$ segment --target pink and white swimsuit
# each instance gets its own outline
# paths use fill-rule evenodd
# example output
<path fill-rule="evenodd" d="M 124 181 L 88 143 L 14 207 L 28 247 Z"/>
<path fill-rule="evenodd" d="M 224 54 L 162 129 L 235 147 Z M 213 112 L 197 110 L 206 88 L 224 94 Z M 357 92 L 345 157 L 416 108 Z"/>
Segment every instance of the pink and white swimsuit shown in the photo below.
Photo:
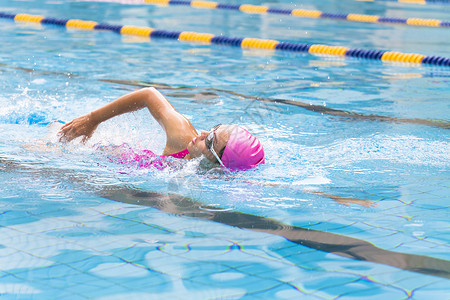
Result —
<path fill-rule="evenodd" d="M 110 160 L 119 163 L 123 165 L 130 165 L 137 164 L 138 167 L 147 168 L 155 167 L 156 169 L 161 170 L 167 167 L 170 160 L 170 158 L 183 159 L 189 152 L 187 148 L 179 152 L 173 154 L 165 155 L 158 155 L 153 152 L 149 150 L 135 150 L 131 148 L 128 144 L 125 143 L 119 146 L 104 146 L 99 148 L 102 150 L 113 150 L 108 152 L 115 155 L 113 157 L 109 157 Z"/>

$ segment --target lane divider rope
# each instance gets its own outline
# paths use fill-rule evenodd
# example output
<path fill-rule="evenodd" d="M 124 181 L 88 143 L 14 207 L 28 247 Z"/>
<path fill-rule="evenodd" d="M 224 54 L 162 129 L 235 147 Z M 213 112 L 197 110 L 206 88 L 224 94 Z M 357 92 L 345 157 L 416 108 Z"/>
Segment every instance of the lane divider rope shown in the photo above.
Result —
<path fill-rule="evenodd" d="M 216 36 L 212 34 L 191 32 L 186 31 L 182 32 L 159 30 L 148 27 L 142 27 L 123 25 L 115 25 L 75 19 L 62 19 L 48 18 L 41 16 L 25 14 L 15 14 L 0 12 L 0 19 L 11 19 L 17 22 L 27 22 L 63 26 L 70 29 L 89 30 L 97 30 L 110 31 L 124 35 L 142 36 L 152 38 L 160 38 L 169 39 L 206 44 L 213 44 L 240 47 L 244 49 L 259 49 L 298 52 L 304 52 L 315 55 L 322 55 L 360 58 L 378 60 L 386 62 L 398 62 L 431 65 L 446 66 L 450 66 L 450 58 L 435 56 L 426 56 L 421 54 L 397 52 L 393 51 L 379 50 L 352 49 L 340 46 L 332 46 L 317 44 L 310 44 L 286 42 L 265 39 Z"/>
<path fill-rule="evenodd" d="M 359 22 L 393 24 L 400 24 L 416 26 L 445 27 L 450 27 L 450 22 L 443 21 L 435 19 L 409 18 L 401 18 L 385 17 L 373 15 L 333 13 L 322 12 L 317 10 L 291 9 L 286 9 L 272 8 L 265 6 L 246 4 L 237 5 L 231 4 L 227 4 L 209 1 L 201 1 L 195 0 L 191 1 L 179 0 L 143 0 L 144 3 L 158 5 L 184 5 L 199 8 L 216 9 L 235 10 L 251 14 L 280 14 L 289 15 L 306 18 L 319 18 L 341 20 Z"/>
<path fill-rule="evenodd" d="M 227 4 L 210 1 L 204 1 L 194 0 L 190 1 L 182 0 L 135 0 L 132 2 L 121 0 L 77 0 L 81 2 L 117 2 L 125 4 L 147 4 L 163 6 L 175 5 L 190 6 L 195 8 L 210 9 L 232 10 L 239 11 L 250 14 L 281 14 L 304 18 L 316 18 L 340 20 L 356 22 L 372 23 L 396 25 L 398 24 L 415 26 L 438 27 L 450 27 L 450 22 L 436 19 L 410 18 L 385 17 L 374 15 L 357 14 L 349 13 L 329 13 L 316 10 L 294 9 L 286 9 L 272 8 L 265 6 L 246 4 L 237 5 L 233 4 Z"/>

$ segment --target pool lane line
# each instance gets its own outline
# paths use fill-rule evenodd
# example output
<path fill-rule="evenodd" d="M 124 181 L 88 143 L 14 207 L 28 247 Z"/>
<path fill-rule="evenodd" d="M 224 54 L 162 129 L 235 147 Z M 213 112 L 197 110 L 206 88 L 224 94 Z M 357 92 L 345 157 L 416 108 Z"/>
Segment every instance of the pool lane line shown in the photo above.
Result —
<path fill-rule="evenodd" d="M 257 5 L 245 4 L 238 5 L 222 3 L 210 1 L 199 1 L 195 0 L 191 1 L 177 0 L 141 0 L 145 3 L 148 4 L 164 6 L 173 5 L 180 5 L 206 9 L 216 9 L 236 11 L 251 14 L 278 14 L 304 18 L 327 19 L 339 20 L 357 22 L 372 23 L 396 25 L 398 24 L 416 26 L 439 27 L 450 27 L 450 22 L 434 19 L 412 18 L 406 18 L 386 17 L 374 15 L 357 14 L 349 13 L 330 13 L 317 10 L 293 9 L 283 9 Z"/>
<path fill-rule="evenodd" d="M 330 13 L 317 10 L 295 9 L 284 9 L 247 4 L 236 5 L 232 4 L 221 3 L 210 1 L 199 1 L 195 0 L 191 1 L 177 0 L 142 0 L 130 2 L 126 2 L 119 0 L 81 0 L 80 2 L 103 2 L 129 4 L 148 4 L 162 6 L 187 6 L 204 9 L 213 9 L 239 11 L 244 13 L 253 14 L 279 14 L 304 18 L 328 19 L 357 22 L 398 25 L 406 25 L 432 27 L 450 27 L 450 22 L 436 19 L 386 17 L 375 15 L 358 14 L 350 13 Z"/>
<path fill-rule="evenodd" d="M 224 93 L 251 100 L 269 103 L 285 104 L 303 108 L 304 109 L 317 113 L 334 116 L 365 121 L 373 121 L 410 124 L 423 125 L 446 129 L 450 129 L 450 122 L 445 120 L 433 119 L 407 118 L 401 118 L 377 115 L 373 114 L 368 115 L 354 112 L 330 108 L 330 107 L 306 103 L 298 100 L 293 100 L 270 98 L 251 96 L 224 89 L 212 88 L 198 88 L 184 86 L 176 87 L 164 84 L 148 82 L 129 80 L 101 79 L 97 81 L 141 87 L 154 87 L 161 90 L 205 90 Z M 310 86 L 302 88 L 304 89 L 311 88 Z"/>
<path fill-rule="evenodd" d="M 131 204 L 153 207 L 170 214 L 201 219 L 252 231 L 261 232 L 282 237 L 294 243 L 310 248 L 352 259 L 377 263 L 409 271 L 450 279 L 450 261 L 442 259 L 421 255 L 401 253 L 379 248 L 367 241 L 338 234 L 291 225 L 269 218 L 231 210 L 226 210 L 222 208 L 213 206 L 206 206 L 202 203 L 187 197 L 171 194 L 166 194 L 122 188 L 114 191 L 108 190 L 104 193 L 100 193 L 102 197 L 115 201 Z"/>
<path fill-rule="evenodd" d="M 310 248 L 356 260 L 377 263 L 408 271 L 450 279 L 450 261 L 428 256 L 396 252 L 379 248 L 367 241 L 338 234 L 286 224 L 274 219 L 226 209 L 214 206 L 208 206 L 194 199 L 171 193 L 167 194 L 151 191 L 137 189 L 119 185 L 109 185 L 99 191 L 98 184 L 93 192 L 103 198 L 118 202 L 155 208 L 168 214 L 214 222 L 243 229 L 275 235 L 297 244 Z M 42 163 L 23 163 L 0 156 L 0 172 L 24 171 L 28 174 L 39 177 L 56 178 L 60 180 L 67 180 L 78 185 L 88 191 L 93 191 L 89 185 L 91 176 L 63 169 L 45 168 L 38 168 L 34 165 L 42 167 Z"/>
<path fill-rule="evenodd" d="M 0 63 L 0 67 L 8 68 L 21 71 L 28 73 L 37 73 L 45 75 L 56 75 L 60 76 L 61 75 L 65 76 L 69 78 L 77 77 L 79 76 L 75 74 L 70 72 L 46 71 L 48 70 L 38 70 L 34 68 L 29 68 L 14 66 L 9 65 L 4 63 Z"/>
<path fill-rule="evenodd" d="M 427 65 L 450 66 L 450 58 L 435 56 L 427 56 L 420 54 L 381 50 L 375 50 L 353 49 L 341 46 L 331 46 L 319 44 L 310 44 L 286 42 L 280 42 L 275 40 L 252 38 L 246 38 L 218 36 L 208 33 L 201 33 L 185 31 L 184 32 L 159 30 L 148 27 L 142 27 L 126 25 L 113 25 L 91 21 L 72 19 L 63 19 L 47 18 L 39 15 L 19 14 L 13 14 L 0 12 L 0 18 L 9 19 L 19 22 L 27 22 L 43 24 L 48 24 L 65 27 L 69 29 L 110 31 L 124 35 L 129 35 L 153 38 L 159 38 L 175 40 L 192 43 L 209 44 L 238 47 L 249 50 L 268 50 L 285 51 L 303 53 L 307 53 L 318 56 L 331 56 L 361 58 L 384 61 L 382 62 L 397 62 L 421 65 Z"/>

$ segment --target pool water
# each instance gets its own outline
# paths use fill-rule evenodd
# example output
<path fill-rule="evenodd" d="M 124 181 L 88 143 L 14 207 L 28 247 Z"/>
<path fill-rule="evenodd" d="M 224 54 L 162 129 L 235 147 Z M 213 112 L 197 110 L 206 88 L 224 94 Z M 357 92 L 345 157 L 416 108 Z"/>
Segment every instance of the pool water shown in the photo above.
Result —
<path fill-rule="evenodd" d="M 449 180 L 450 153 L 449 128 L 450 68 L 389 63 L 379 61 L 260 50 L 123 36 L 109 32 L 68 30 L 62 27 L 21 23 L 1 19 L 0 81 L 2 88 L 0 114 L 0 294 L 3 299 L 165 299 L 445 299 L 450 293 Z M 180 6 L 159 6 L 111 2 L 45 1 L 11 1 L 0 3 L 0 12 L 33 14 L 66 19 L 81 19 L 120 25 L 148 26 L 162 30 L 205 32 L 232 37 L 253 37 L 303 43 L 312 43 L 450 57 L 449 29 L 300 18 L 280 15 L 252 15 L 226 10 L 209 10 Z M 128 92 L 144 86 L 156 86 L 196 128 L 206 130 L 218 123 L 236 123 L 249 129 L 263 141 L 267 163 L 255 170 L 225 175 L 198 159 L 161 171 L 114 163 L 105 152 L 98 151 L 98 145 L 119 145 L 123 143 L 161 153 L 165 143 L 164 132 L 144 109 L 103 123 L 85 146 L 78 140 L 64 146 L 57 142 L 56 131 L 46 125 L 59 120 L 65 122 L 99 107 Z M 392 17 L 450 19 L 450 6 L 441 3 L 423 5 L 393 2 L 307 1 L 296 4 L 286 1 L 244 3 L 282 8 L 314 9 L 327 12 L 371 14 Z"/>

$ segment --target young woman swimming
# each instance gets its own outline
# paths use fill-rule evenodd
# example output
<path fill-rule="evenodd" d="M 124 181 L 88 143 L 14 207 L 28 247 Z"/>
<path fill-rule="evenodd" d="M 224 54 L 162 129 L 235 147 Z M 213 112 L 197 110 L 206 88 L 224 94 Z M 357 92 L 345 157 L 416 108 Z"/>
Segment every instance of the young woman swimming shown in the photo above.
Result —
<path fill-rule="evenodd" d="M 61 142 L 67 142 L 81 136 L 83 142 L 90 138 L 99 124 L 115 116 L 147 107 L 153 116 L 166 132 L 167 140 L 162 157 L 171 157 L 183 159 L 191 159 L 203 155 L 213 162 L 217 162 L 226 168 L 235 170 L 252 168 L 264 163 L 264 150 L 259 140 L 243 128 L 235 125 L 216 125 L 209 131 L 203 131 L 199 134 L 188 120 L 181 114 L 176 111 L 170 103 L 160 92 L 153 88 L 144 88 L 123 96 L 97 110 L 75 119 L 61 127 L 59 133 Z M 367 207 L 371 207 L 377 205 L 372 201 L 355 198 L 343 197 L 312 190 L 299 188 L 301 191 L 332 199 L 337 202 L 345 205 L 358 204 Z M 164 168 L 163 164 L 158 163 L 141 164 L 142 158 L 152 152 L 147 149 L 140 153 L 134 153 L 133 160 L 138 161 L 139 165 L 145 167 L 149 165 Z M 264 181 L 244 180 L 244 182 L 272 187 L 295 188 L 288 184 L 273 183 Z M 126 145 L 122 150 L 128 150 Z"/>
<path fill-rule="evenodd" d="M 166 98 L 155 88 L 144 88 L 125 95 L 100 108 L 85 115 L 81 116 L 62 126 L 58 134 L 61 142 L 68 142 L 78 137 L 82 137 L 82 143 L 90 138 L 99 124 L 113 117 L 147 107 L 152 115 L 162 127 L 166 134 L 166 144 L 161 157 L 171 157 L 183 159 L 191 159 L 202 156 L 213 162 L 217 162 L 223 167 L 233 170 L 243 170 L 255 167 L 265 162 L 263 147 L 258 139 L 246 130 L 236 125 L 216 125 L 209 131 L 203 131 L 199 134 L 188 120 L 174 108 Z"/>

